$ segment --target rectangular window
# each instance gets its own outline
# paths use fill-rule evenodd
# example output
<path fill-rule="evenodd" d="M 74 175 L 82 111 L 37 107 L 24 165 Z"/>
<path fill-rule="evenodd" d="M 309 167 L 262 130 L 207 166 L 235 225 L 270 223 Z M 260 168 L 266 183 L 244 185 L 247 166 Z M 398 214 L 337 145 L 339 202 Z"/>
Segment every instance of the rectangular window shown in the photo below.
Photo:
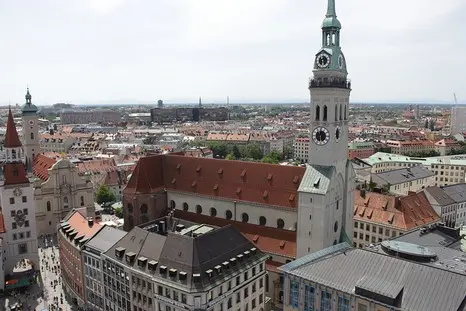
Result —
<path fill-rule="evenodd" d="M 27 202 L 27 197 L 26 196 L 22 196 L 22 202 L 25 203 Z"/>
<path fill-rule="evenodd" d="M 10 197 L 9 200 L 10 204 L 15 204 L 15 199 L 12 197 Z"/>
<path fill-rule="evenodd" d="M 332 297 L 331 293 L 324 291 L 322 291 L 321 294 L 321 311 L 332 311 Z"/>
<path fill-rule="evenodd" d="M 291 306 L 295 308 L 298 308 L 299 306 L 299 283 L 296 281 L 294 281 L 290 280 L 290 286 L 289 301 Z"/>
<path fill-rule="evenodd" d="M 309 285 L 306 285 L 305 288 L 304 307 L 304 311 L 314 311 L 315 309 L 315 288 Z"/>
<path fill-rule="evenodd" d="M 350 311 L 350 304 L 349 299 L 343 296 L 339 296 L 338 299 L 338 311 Z"/>

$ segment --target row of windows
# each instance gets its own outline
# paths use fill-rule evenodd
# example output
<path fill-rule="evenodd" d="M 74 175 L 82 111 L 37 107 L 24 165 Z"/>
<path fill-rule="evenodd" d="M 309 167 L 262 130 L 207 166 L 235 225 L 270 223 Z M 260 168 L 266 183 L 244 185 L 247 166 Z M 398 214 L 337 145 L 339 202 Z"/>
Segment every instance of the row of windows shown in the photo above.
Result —
<path fill-rule="evenodd" d="M 336 104 L 335 107 L 335 121 L 339 121 L 338 120 L 342 121 L 343 119 L 343 106 L 344 108 L 344 120 L 347 120 L 347 109 L 346 105 L 340 104 L 340 109 L 338 109 L 338 104 Z M 315 119 L 316 121 L 320 121 L 320 115 L 321 109 L 320 105 L 316 105 L 315 114 Z M 327 121 L 328 112 L 328 108 L 327 105 L 323 105 L 323 114 L 322 121 Z"/>
<path fill-rule="evenodd" d="M 11 205 L 15 204 L 15 199 L 14 197 L 10 197 L 9 200 L 9 201 Z M 27 203 L 27 196 L 22 196 L 22 203 Z"/>
<path fill-rule="evenodd" d="M 304 299 L 303 303 L 304 305 L 303 311 L 312 311 L 316 310 L 316 291 L 314 287 L 310 285 L 306 284 L 304 287 Z M 297 281 L 290 281 L 289 300 L 289 304 L 294 308 L 300 308 L 301 301 L 300 300 L 300 283 Z M 319 310 L 324 311 L 332 311 L 332 293 L 324 290 L 322 290 L 321 293 L 320 306 Z M 338 302 L 337 311 L 350 311 L 350 303 L 349 298 L 338 294 Z"/>
<path fill-rule="evenodd" d="M 147 214 L 148 212 L 148 208 L 147 204 L 142 204 L 140 207 L 140 214 Z M 130 202 L 127 206 L 128 213 L 133 213 L 133 206 Z"/>
<path fill-rule="evenodd" d="M 31 235 L 30 231 L 25 231 L 27 232 L 13 233 L 13 240 L 22 239 L 26 238 L 30 238 L 31 236 Z"/>

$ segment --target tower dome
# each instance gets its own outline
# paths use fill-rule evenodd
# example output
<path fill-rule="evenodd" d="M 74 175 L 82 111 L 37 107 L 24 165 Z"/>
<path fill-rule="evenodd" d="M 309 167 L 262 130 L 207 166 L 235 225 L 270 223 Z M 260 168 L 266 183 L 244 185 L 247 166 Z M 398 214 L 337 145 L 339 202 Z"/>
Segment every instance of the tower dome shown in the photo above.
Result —
<path fill-rule="evenodd" d="M 22 113 L 23 115 L 27 115 L 36 114 L 38 110 L 37 105 L 36 107 L 33 103 L 32 105 L 32 97 L 29 91 L 29 88 L 27 88 L 27 92 L 25 96 L 26 102 L 22 107 Z"/>
<path fill-rule="evenodd" d="M 341 29 L 341 24 L 339 20 L 337 18 L 335 6 L 335 0 L 328 0 L 328 5 L 326 17 L 322 23 L 322 28 L 334 28 Z"/>

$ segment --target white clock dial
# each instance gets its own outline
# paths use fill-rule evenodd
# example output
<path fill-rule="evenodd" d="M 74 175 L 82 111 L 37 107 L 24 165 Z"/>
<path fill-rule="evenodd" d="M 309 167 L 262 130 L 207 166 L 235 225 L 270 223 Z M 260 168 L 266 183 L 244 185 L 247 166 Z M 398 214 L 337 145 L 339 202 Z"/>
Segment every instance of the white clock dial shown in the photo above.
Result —
<path fill-rule="evenodd" d="M 340 138 L 342 133 L 341 134 L 341 129 L 338 125 L 335 130 L 335 141 L 338 142 L 339 142 Z"/>
<path fill-rule="evenodd" d="M 330 58 L 327 54 L 323 53 L 317 56 L 317 66 L 321 68 L 325 68 L 329 66 L 330 62 Z"/>
<path fill-rule="evenodd" d="M 34 120 L 30 120 L 29 123 L 30 125 L 34 125 Z"/>
<path fill-rule="evenodd" d="M 340 69 L 343 69 L 344 67 L 344 59 L 343 55 L 340 54 L 338 58 L 338 64 Z"/>
<path fill-rule="evenodd" d="M 324 145 L 328 142 L 330 138 L 329 131 L 324 127 L 316 127 L 313 132 L 313 135 L 312 135 L 314 143 L 318 145 Z"/>

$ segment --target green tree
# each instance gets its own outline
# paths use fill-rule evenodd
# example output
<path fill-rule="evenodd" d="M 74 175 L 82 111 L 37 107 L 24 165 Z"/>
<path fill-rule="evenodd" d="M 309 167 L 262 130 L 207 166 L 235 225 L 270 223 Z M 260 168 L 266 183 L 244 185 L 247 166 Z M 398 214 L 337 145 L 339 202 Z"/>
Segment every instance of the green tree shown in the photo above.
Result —
<path fill-rule="evenodd" d="M 228 152 L 228 148 L 226 144 L 224 143 L 214 142 L 209 144 L 209 148 L 212 150 L 214 158 L 224 158 L 227 156 Z"/>
<path fill-rule="evenodd" d="M 96 202 L 101 205 L 115 201 L 115 196 L 106 185 L 101 185 L 98 190 L 96 194 Z"/>
<path fill-rule="evenodd" d="M 237 145 L 234 145 L 232 149 L 232 153 L 235 159 L 241 159 L 241 153 Z"/>
<path fill-rule="evenodd" d="M 115 216 L 119 217 L 117 218 L 121 218 L 125 217 L 123 215 L 123 211 L 121 207 L 117 207 L 119 208 L 115 208 L 114 213 L 115 211 Z"/>
<path fill-rule="evenodd" d="M 224 158 L 227 160 L 234 160 L 237 158 L 231 153 L 230 153 Z"/>
<path fill-rule="evenodd" d="M 263 153 L 259 145 L 255 143 L 249 143 L 249 144 L 242 146 L 241 151 L 242 158 L 248 158 L 256 160 L 261 160 L 263 157 Z"/>

